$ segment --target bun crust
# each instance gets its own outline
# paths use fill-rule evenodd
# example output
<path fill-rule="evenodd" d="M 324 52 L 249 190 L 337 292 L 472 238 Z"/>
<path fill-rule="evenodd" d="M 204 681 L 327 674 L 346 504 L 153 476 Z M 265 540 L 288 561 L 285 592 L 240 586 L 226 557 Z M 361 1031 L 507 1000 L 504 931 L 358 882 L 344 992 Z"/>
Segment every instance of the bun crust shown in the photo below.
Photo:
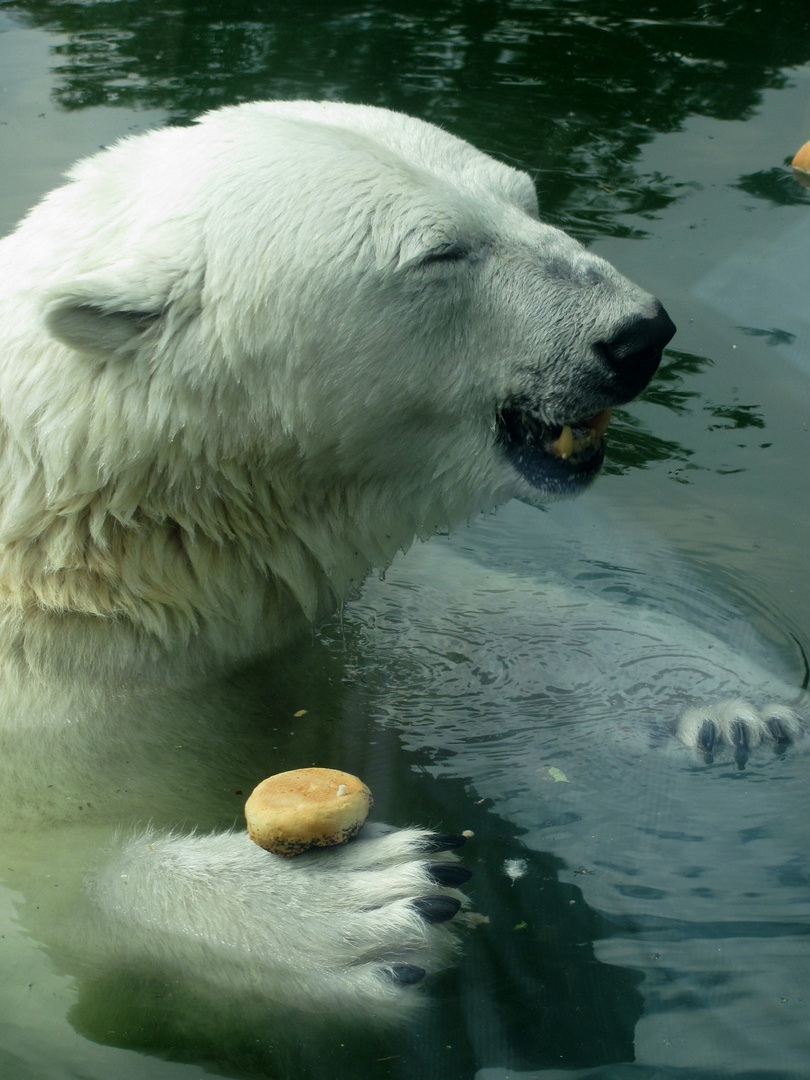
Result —
<path fill-rule="evenodd" d="M 370 790 L 357 777 L 341 771 L 322 768 L 308 768 L 280 773 L 265 779 L 252 792 L 245 805 L 245 814 L 249 836 L 258 845 L 275 854 L 287 857 L 299 854 L 313 847 L 324 847 L 345 843 L 357 833 L 366 819 L 373 802 Z"/>

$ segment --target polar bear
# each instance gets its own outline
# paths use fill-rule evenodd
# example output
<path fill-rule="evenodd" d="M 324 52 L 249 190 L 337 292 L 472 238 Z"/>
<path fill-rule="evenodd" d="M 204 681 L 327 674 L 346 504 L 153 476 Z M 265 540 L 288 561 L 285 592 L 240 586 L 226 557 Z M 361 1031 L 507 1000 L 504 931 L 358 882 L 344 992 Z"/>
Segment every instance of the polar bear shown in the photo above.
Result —
<path fill-rule="evenodd" d="M 82 162 L 0 245 L 0 646 L 6 841 L 31 869 L 28 886 L 42 900 L 44 867 L 62 869 L 59 917 L 71 919 L 59 936 L 99 964 L 166 968 L 183 984 L 313 1011 L 386 1018 L 419 1000 L 411 987 L 452 957 L 451 918 L 463 904 L 457 837 L 378 827 L 347 847 L 285 861 L 260 851 L 238 830 L 207 831 L 206 793 L 253 753 L 233 705 L 194 690 L 210 672 L 279 647 L 329 612 L 366 574 L 412 542 L 516 496 L 545 498 L 581 490 L 598 472 L 611 408 L 629 401 L 650 381 L 675 328 L 660 303 L 558 229 L 541 222 L 531 179 L 430 124 L 382 109 L 329 103 L 252 103 L 208 113 L 194 124 L 131 137 Z"/>

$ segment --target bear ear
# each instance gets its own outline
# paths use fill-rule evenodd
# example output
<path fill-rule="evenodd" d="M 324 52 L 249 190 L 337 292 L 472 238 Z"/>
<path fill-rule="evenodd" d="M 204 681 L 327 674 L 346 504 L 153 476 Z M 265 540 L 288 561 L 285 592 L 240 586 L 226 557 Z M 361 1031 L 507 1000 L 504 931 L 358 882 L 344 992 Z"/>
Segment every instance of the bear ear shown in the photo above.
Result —
<path fill-rule="evenodd" d="M 141 343 L 142 335 L 160 319 L 162 312 L 133 310 L 95 303 L 87 299 L 72 295 L 51 300 L 45 307 L 43 314 L 45 327 L 55 339 L 83 353 L 104 359 L 114 356 L 122 356 L 135 352 Z"/>

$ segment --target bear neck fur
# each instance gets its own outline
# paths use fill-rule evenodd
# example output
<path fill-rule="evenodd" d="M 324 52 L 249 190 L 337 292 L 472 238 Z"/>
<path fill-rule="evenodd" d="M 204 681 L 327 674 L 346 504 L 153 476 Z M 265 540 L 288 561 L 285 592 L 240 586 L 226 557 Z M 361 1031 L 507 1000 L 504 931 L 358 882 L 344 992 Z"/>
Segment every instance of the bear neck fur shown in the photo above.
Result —
<path fill-rule="evenodd" d="M 419 518 L 405 514 L 401 503 L 375 486 L 325 488 L 312 485 L 300 474 L 294 491 L 277 492 L 266 467 L 252 469 L 223 461 L 216 470 L 195 468 L 192 462 L 173 474 L 188 478 L 168 494 L 158 464 L 134 466 L 91 491 L 77 479 L 82 467 L 64 474 L 50 490 L 42 466 L 24 459 L 12 441 L 6 440 L 3 473 L 15 483 L 7 485 L 0 515 L 0 629 L 5 651 L 27 673 L 62 676 L 83 675 L 140 679 L 146 670 L 170 679 L 174 656 L 184 679 L 197 670 L 244 660 L 277 647 L 332 612 L 373 567 L 382 568 L 417 535 L 430 535 L 442 522 L 442 509 L 426 498 Z M 64 652 L 52 647 L 61 634 L 66 641 Z"/>

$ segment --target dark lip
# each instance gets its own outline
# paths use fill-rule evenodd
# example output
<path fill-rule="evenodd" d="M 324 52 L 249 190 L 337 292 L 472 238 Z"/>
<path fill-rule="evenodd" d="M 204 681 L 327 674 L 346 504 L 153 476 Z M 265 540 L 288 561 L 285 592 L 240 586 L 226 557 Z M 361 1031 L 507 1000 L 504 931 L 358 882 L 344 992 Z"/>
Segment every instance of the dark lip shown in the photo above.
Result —
<path fill-rule="evenodd" d="M 554 494 L 570 493 L 581 489 L 593 480 L 601 468 L 604 458 L 604 442 L 602 437 L 588 438 L 590 418 L 567 420 L 575 438 L 575 449 L 567 456 L 563 457 L 552 448 L 562 434 L 565 424 L 547 424 L 519 400 L 501 407 L 496 416 L 497 441 L 516 472 L 533 487 Z"/>

